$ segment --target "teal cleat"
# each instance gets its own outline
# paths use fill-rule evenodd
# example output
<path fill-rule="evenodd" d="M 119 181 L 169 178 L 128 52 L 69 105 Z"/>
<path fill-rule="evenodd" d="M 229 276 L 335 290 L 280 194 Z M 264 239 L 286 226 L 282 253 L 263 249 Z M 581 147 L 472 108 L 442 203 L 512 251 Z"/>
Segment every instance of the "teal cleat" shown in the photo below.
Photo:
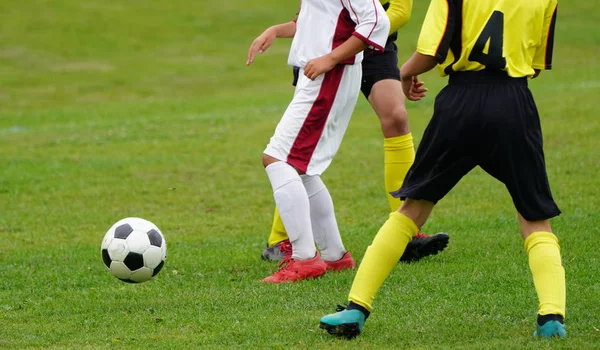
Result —
<path fill-rule="evenodd" d="M 320 323 L 320 328 L 327 330 L 328 333 L 333 335 L 345 337 L 350 340 L 360 334 L 365 322 L 365 315 L 359 310 L 350 310 L 346 309 L 333 314 L 327 315 L 321 318 Z"/>
<path fill-rule="evenodd" d="M 537 324 L 537 330 L 533 333 L 533 337 L 547 338 L 558 337 L 562 338 L 566 338 L 567 334 L 566 328 L 565 324 L 555 320 L 552 320 L 545 323 L 541 326 Z"/>

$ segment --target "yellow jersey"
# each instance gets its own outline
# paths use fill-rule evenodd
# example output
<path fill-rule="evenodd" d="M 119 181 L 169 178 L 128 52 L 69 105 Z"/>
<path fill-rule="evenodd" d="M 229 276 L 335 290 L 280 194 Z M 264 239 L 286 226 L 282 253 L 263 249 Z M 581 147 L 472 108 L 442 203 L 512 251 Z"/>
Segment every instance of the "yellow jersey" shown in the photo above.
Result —
<path fill-rule="evenodd" d="M 458 71 L 478 71 L 486 68 L 506 71 L 510 77 L 532 77 L 536 70 L 551 69 L 554 33 L 558 5 L 557 0 L 431 0 L 420 34 L 417 47 L 418 53 L 435 57 L 442 76 Z"/>
<path fill-rule="evenodd" d="M 390 21 L 390 34 L 395 33 L 400 28 L 406 24 L 409 20 L 411 15 L 413 0 L 380 0 L 381 5 L 383 5 L 386 10 L 386 13 Z"/>

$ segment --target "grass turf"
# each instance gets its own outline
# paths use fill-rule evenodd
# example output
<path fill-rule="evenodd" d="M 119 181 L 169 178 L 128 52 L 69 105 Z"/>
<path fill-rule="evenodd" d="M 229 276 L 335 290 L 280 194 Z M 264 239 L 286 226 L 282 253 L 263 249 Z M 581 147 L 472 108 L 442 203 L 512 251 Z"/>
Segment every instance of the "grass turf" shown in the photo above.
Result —
<path fill-rule="evenodd" d="M 425 232 L 445 231 L 451 233 L 451 245 L 443 254 L 396 268 L 377 296 L 374 312 L 360 337 L 351 342 L 331 338 L 317 327 L 319 317 L 334 310 L 334 304 L 345 301 L 353 276 L 352 272 L 332 273 L 321 279 L 291 285 L 271 286 L 257 282 L 277 267 L 258 258 L 267 237 L 273 206 L 268 180 L 260 164 L 260 155 L 291 95 L 291 70 L 285 64 L 289 42 L 281 39 L 249 68 L 244 66 L 247 47 L 266 25 L 291 19 L 298 6 L 273 0 L 208 3 L 180 1 L 161 2 L 39 1 L 0 4 L 0 174 L 0 348 L 196 348 L 201 347 L 300 348 L 598 348 L 600 343 L 600 255 L 594 243 L 599 233 L 599 182 L 597 97 L 600 92 L 598 17 L 592 3 L 580 0 L 561 6 L 557 27 L 554 70 L 530 83 L 541 113 L 550 183 L 563 213 L 552 225 L 560 239 L 567 278 L 569 339 L 550 342 L 531 340 L 536 310 L 536 297 L 510 199 L 502 185 L 479 170 L 468 175 L 438 206 Z M 378 121 L 365 101 L 361 99 L 339 154 L 323 178 L 332 193 L 346 245 L 358 260 L 388 213 L 383 193 L 382 142 Z M 100 240 L 112 223 L 125 216 L 140 216 L 155 222 L 165 234 L 169 248 L 166 266 L 154 281 L 138 285 L 123 284 L 106 272 L 100 257 Z M 433 96 L 445 83 L 432 72 L 423 77 L 432 93 L 424 102 L 408 104 L 412 130 L 418 142 L 432 110 Z M 400 60 L 405 59 L 413 50 L 427 4 L 415 3 L 413 18 L 399 36 Z"/>

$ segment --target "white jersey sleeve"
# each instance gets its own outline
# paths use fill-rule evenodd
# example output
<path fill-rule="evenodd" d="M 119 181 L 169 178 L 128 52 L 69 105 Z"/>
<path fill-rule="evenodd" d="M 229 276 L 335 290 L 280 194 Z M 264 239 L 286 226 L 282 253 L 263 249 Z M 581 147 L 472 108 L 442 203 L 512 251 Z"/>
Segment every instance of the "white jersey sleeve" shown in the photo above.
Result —
<path fill-rule="evenodd" d="M 340 0 L 349 13 L 351 18 L 356 24 L 355 30 L 353 35 L 359 38 L 368 44 L 372 48 L 380 51 L 384 51 L 385 45 L 389 34 L 390 24 L 389 19 L 379 0 Z"/>

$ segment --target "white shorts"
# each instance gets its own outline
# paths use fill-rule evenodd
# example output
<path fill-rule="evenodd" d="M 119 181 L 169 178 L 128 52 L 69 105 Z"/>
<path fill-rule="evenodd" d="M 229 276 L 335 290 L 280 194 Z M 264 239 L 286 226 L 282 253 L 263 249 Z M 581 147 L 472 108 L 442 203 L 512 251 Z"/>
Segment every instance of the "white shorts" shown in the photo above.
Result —
<path fill-rule="evenodd" d="M 340 65 L 323 74 L 313 81 L 304 76 L 304 70 L 300 69 L 298 80 L 293 98 L 276 128 L 275 132 L 265 150 L 264 154 L 286 162 L 307 175 L 320 175 L 326 170 L 338 150 L 356 104 L 360 88 L 362 72 L 361 64 L 353 65 Z"/>

